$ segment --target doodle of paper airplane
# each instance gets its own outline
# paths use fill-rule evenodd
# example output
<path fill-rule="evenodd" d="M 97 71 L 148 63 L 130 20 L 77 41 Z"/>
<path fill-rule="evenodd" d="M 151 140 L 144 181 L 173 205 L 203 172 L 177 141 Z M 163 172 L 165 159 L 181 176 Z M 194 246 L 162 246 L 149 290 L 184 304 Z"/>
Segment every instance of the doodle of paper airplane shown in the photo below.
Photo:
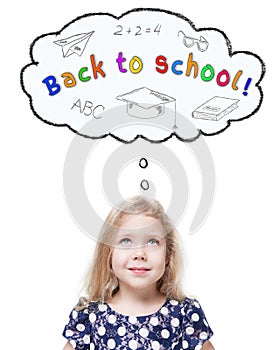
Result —
<path fill-rule="evenodd" d="M 94 31 L 87 33 L 83 33 L 72 36 L 65 39 L 57 40 L 59 41 L 54 41 L 55 44 L 60 46 L 62 47 L 63 57 L 67 57 L 73 54 L 74 53 L 78 55 L 79 56 L 81 56 L 84 51 L 87 44 L 91 36 L 94 32 Z"/>

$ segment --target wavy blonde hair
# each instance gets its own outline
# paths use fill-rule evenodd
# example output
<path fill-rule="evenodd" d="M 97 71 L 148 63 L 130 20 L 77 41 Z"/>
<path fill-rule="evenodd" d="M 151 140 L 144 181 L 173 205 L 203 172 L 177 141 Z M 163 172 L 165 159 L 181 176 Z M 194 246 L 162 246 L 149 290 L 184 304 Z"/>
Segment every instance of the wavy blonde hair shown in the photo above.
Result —
<path fill-rule="evenodd" d="M 143 214 L 158 219 L 161 224 L 166 242 L 166 267 L 163 275 L 157 282 L 158 291 L 167 297 L 172 299 L 181 300 L 185 298 L 181 285 L 181 277 L 183 270 L 183 262 L 177 235 L 174 226 L 165 212 L 161 204 L 156 200 L 150 200 L 142 196 L 135 196 L 124 201 L 110 212 L 107 217 L 100 232 L 99 239 L 96 245 L 93 260 L 87 274 L 85 282 L 86 298 L 82 298 L 77 307 L 80 309 L 85 307 L 90 301 L 106 302 L 117 292 L 119 288 L 117 279 L 111 267 L 111 260 L 113 249 L 112 243 L 116 233 L 121 225 L 124 215 L 130 215 Z"/>

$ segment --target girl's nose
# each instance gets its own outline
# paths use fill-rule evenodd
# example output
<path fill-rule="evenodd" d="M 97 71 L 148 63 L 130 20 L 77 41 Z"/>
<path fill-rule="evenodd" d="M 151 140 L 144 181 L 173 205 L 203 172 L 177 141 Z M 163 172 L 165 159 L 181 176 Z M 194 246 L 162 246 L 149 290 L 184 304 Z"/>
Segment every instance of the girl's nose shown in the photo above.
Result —
<path fill-rule="evenodd" d="M 146 261 L 147 261 L 147 257 L 144 251 L 136 251 L 135 253 L 134 251 L 133 260 Z"/>

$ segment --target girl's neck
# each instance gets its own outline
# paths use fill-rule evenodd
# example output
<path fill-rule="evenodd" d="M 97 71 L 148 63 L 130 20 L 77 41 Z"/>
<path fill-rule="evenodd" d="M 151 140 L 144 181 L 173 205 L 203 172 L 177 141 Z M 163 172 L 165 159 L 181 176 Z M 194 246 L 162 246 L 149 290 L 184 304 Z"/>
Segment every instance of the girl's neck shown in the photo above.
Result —
<path fill-rule="evenodd" d="M 133 289 L 132 291 L 126 288 L 121 288 L 120 286 L 118 293 L 114 296 L 118 298 L 116 299 L 121 299 L 125 301 L 137 302 L 138 303 L 145 303 L 151 301 L 151 302 L 157 299 L 162 299 L 163 296 L 165 300 L 165 298 L 157 289 L 153 290 L 150 289 L 146 290 L 147 289 L 141 290 L 135 290 Z"/>
<path fill-rule="evenodd" d="M 140 289 L 136 290 L 134 289 L 130 290 L 128 287 L 120 285 L 118 292 L 107 302 L 116 311 L 120 313 L 133 316 L 149 314 L 153 313 L 159 309 L 166 301 L 166 297 L 157 290 L 156 285 L 155 288 Z"/>

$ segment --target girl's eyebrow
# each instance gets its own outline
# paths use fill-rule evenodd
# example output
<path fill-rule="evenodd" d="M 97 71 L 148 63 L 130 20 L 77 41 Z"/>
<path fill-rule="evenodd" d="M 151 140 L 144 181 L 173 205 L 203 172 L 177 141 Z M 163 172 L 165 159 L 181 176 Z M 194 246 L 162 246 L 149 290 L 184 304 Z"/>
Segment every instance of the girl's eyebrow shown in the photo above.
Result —
<path fill-rule="evenodd" d="M 131 234 L 123 232 L 118 232 L 115 236 L 116 239 L 121 239 L 125 237 L 126 238 L 131 238 L 132 236 Z"/>
<path fill-rule="evenodd" d="M 116 234 L 116 238 L 119 239 L 126 237 L 124 238 L 139 238 L 137 237 L 152 238 L 160 239 L 164 238 L 164 235 L 161 233 L 156 232 L 152 233 L 152 232 L 137 234 L 139 233 L 128 232 L 128 229 L 127 232 L 121 232 L 121 231 Z"/>
<path fill-rule="evenodd" d="M 165 236 L 161 233 L 156 232 L 152 233 L 153 232 L 149 233 L 148 232 L 147 237 L 154 238 L 156 238 L 161 239 Z"/>

